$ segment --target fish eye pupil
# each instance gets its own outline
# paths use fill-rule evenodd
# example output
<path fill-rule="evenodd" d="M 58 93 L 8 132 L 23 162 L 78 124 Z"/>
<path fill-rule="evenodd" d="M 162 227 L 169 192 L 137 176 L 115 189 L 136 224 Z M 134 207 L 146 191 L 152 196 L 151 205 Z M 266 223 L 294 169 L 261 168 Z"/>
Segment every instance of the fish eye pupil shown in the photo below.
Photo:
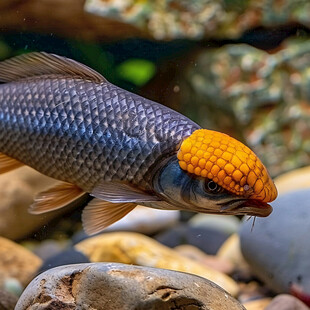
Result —
<path fill-rule="evenodd" d="M 211 180 L 210 179 L 207 183 L 207 190 L 210 192 L 214 193 L 219 191 L 220 190 L 220 186 L 218 184 Z"/>
<path fill-rule="evenodd" d="M 217 184 L 213 181 L 209 181 L 208 184 L 208 189 L 212 191 L 216 190 L 217 188 Z"/>

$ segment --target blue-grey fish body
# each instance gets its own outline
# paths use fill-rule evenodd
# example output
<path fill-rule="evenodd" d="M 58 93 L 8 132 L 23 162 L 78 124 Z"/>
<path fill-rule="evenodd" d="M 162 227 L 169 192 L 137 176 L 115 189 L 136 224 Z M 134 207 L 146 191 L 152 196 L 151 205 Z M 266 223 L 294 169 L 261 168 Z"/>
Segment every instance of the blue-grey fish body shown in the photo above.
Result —
<path fill-rule="evenodd" d="M 0 151 L 36 169 L 44 174 L 54 178 L 78 185 L 82 189 L 89 192 L 101 181 L 122 180 L 150 189 L 147 175 L 157 162 L 176 152 L 176 147 L 183 137 L 190 135 L 194 130 L 200 128 L 195 123 L 182 115 L 166 107 L 126 91 L 105 81 L 98 83 L 81 79 L 61 78 L 46 76 L 28 78 L 0 85 Z"/>
<path fill-rule="evenodd" d="M 62 182 L 52 188 L 38 194 L 29 210 L 36 214 L 55 210 L 71 203 L 87 193 L 95 197 L 84 209 L 82 217 L 85 230 L 89 233 L 96 233 L 123 217 L 138 204 L 154 208 L 169 209 L 182 209 L 207 213 L 244 214 L 267 216 L 273 209 L 264 202 L 248 200 L 248 196 L 241 197 L 222 187 L 211 179 L 194 174 L 194 164 L 199 174 L 204 165 L 212 164 L 201 157 L 201 161 L 192 154 L 185 155 L 189 170 L 182 168 L 177 156 L 178 149 L 188 138 L 196 134 L 200 127 L 188 118 L 162 105 L 126 91 L 108 82 L 99 73 L 71 59 L 45 53 L 32 53 L 13 58 L 0 63 L 0 122 L 0 173 L 14 169 L 23 164 L 30 166 L 42 173 Z M 183 149 L 188 149 L 188 141 Z M 224 160 L 218 155 L 219 162 Z"/>

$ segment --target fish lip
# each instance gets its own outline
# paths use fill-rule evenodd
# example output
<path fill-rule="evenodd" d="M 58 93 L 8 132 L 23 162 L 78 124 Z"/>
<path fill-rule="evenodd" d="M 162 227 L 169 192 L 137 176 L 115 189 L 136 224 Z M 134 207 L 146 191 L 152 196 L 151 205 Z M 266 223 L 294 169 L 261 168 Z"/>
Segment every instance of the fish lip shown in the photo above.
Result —
<path fill-rule="evenodd" d="M 273 209 L 268 203 L 258 200 L 254 199 L 248 199 L 241 203 L 236 210 L 236 212 L 244 214 L 251 216 L 266 217 L 270 215 L 272 213 Z"/>
<path fill-rule="evenodd" d="M 236 215 L 245 215 L 262 217 L 266 217 L 271 214 L 272 210 L 273 210 L 271 206 L 265 202 L 256 199 L 252 199 L 242 198 L 240 199 L 230 200 L 230 201 L 223 203 L 219 204 L 221 205 L 219 212 L 223 214 Z"/>

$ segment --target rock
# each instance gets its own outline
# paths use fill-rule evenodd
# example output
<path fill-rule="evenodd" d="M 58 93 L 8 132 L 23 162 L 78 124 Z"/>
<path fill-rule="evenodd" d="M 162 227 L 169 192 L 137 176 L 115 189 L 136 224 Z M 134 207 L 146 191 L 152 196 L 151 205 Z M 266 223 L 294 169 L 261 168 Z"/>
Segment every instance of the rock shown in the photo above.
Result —
<path fill-rule="evenodd" d="M 3 288 L 8 292 L 16 296 L 20 296 L 24 288 L 18 279 L 14 278 L 6 278 L 3 283 Z"/>
<path fill-rule="evenodd" d="M 85 263 L 89 263 L 90 261 L 87 256 L 73 248 L 69 248 L 45 260 L 41 267 L 39 271 L 40 273 L 55 267 L 71 264 Z"/>
<path fill-rule="evenodd" d="M 83 230 L 78 230 L 71 238 L 71 243 L 74 245 L 82 241 L 91 237 L 93 237 L 99 235 L 99 234 L 96 234 L 91 236 L 86 234 L 84 230 L 82 229 Z M 105 232 L 104 231 L 100 233 L 101 234 Z"/>
<path fill-rule="evenodd" d="M 141 233 L 149 235 L 153 234 L 177 224 L 180 218 L 180 211 L 176 210 L 159 210 L 145 207 L 141 206 L 137 206 L 136 208 L 120 220 L 105 229 L 103 233 L 114 231 L 132 231 Z M 78 243 L 90 237 L 82 230 L 75 233 L 71 239 L 73 245 Z"/>
<path fill-rule="evenodd" d="M 285 32 L 296 33 L 287 29 L 295 29 L 298 24 L 301 30 L 309 25 L 307 0 L 301 1 L 285 0 L 271 4 L 266 0 L 262 0 L 258 7 L 255 1 L 238 2 L 232 1 L 228 3 L 220 1 L 209 1 L 203 0 L 179 2 L 158 0 L 154 1 L 137 1 L 67 0 L 22 0 L 1 0 L 0 5 L 0 27 L 3 32 L 16 32 L 20 31 L 29 32 L 52 33 L 60 37 L 68 37 L 73 39 L 99 41 L 105 40 L 109 41 L 135 37 L 139 37 L 164 40 L 178 39 L 197 40 L 204 38 L 209 38 L 214 40 L 239 38 L 243 32 L 248 31 L 254 28 L 265 29 L 271 28 L 269 33 L 258 33 L 265 41 L 278 42 L 277 34 Z M 277 31 L 273 28 L 278 26 L 283 26 Z M 284 30 L 283 25 L 289 25 Z"/>
<path fill-rule="evenodd" d="M 196 276 L 178 272 L 160 269 L 111 263 L 94 263 L 92 264 L 81 264 L 58 267 L 41 274 L 31 282 L 22 295 L 17 304 L 15 310 L 56 309 L 83 309 L 102 310 L 119 309 L 164 310 L 175 309 L 238 310 L 245 309 L 242 305 L 222 289 L 210 281 Z"/>
<path fill-rule="evenodd" d="M 17 279 L 24 287 L 31 281 L 38 270 L 42 263 L 41 259 L 26 249 L 19 245 L 7 239 L 0 237 L 0 287 L 3 287 L 7 279 Z"/>
<path fill-rule="evenodd" d="M 177 223 L 180 217 L 180 211 L 174 210 L 161 210 L 149 208 L 141 206 L 137 206 L 136 208 L 127 215 L 104 230 L 107 231 L 133 231 L 146 234 L 152 234 L 164 229 L 172 226 Z"/>
<path fill-rule="evenodd" d="M 254 228 L 251 232 L 252 223 L 245 221 L 242 224 L 240 233 L 241 241 L 241 248 L 243 255 L 251 267 L 254 273 L 273 290 L 279 293 L 283 293 L 290 292 L 299 294 L 301 298 L 310 299 L 310 262 L 309 257 L 310 249 L 310 245 L 308 233 L 310 230 L 310 210 L 309 206 L 310 196 L 310 190 L 301 190 L 282 195 L 272 204 L 274 209 L 272 214 L 266 218 L 257 218 L 255 224 Z"/>
<path fill-rule="evenodd" d="M 215 39 L 224 38 L 237 38 L 241 36 L 242 32 L 253 28 L 278 26 L 278 25 L 299 23 L 297 24 L 309 25 L 309 21 L 306 17 L 310 7 L 306 6 L 307 1 L 300 1 L 298 5 L 294 5 L 294 1 L 290 0 L 285 0 L 279 3 L 274 3 L 270 6 L 268 0 L 262 0 L 259 7 L 250 1 L 240 3 L 233 1 L 228 3 L 220 1 L 207 1 L 201 0 L 180 2 L 164 0 L 144 1 L 138 4 L 134 1 L 122 1 L 122 5 L 117 0 L 107 2 L 99 0 L 86 0 L 85 5 L 86 11 L 110 19 L 120 21 L 130 26 L 133 25 L 142 31 L 148 33 L 153 38 L 158 40 L 185 39 L 199 39 L 206 37 Z"/>
<path fill-rule="evenodd" d="M 12 294 L 8 292 L 5 290 L 0 289 L 0 310 L 10 310 L 14 309 L 16 304 L 18 300 L 18 298 Z"/>
<path fill-rule="evenodd" d="M 240 291 L 238 295 L 238 300 L 244 305 L 249 304 L 252 302 L 256 301 L 261 300 L 261 301 L 267 298 L 267 296 L 272 296 L 271 292 L 265 287 L 267 286 L 263 286 L 256 281 L 251 281 L 247 283 L 240 282 L 238 283 L 239 285 Z M 255 303 L 252 304 L 255 305 Z"/>
<path fill-rule="evenodd" d="M 277 296 L 267 305 L 267 307 L 263 309 L 266 310 L 280 310 L 278 309 L 285 310 L 309 310 L 309 309 L 305 304 L 295 297 L 287 294 L 282 294 Z"/>
<path fill-rule="evenodd" d="M 293 295 L 302 301 L 309 306 L 310 306 L 310 295 L 308 290 L 305 290 L 303 286 L 299 285 L 300 284 L 293 283 L 291 286 L 291 294 Z"/>
<path fill-rule="evenodd" d="M 240 221 L 237 217 L 233 216 L 227 216 L 208 214 L 196 214 L 188 222 L 191 227 L 200 227 L 217 230 L 217 231 L 222 232 L 225 234 L 229 234 L 230 235 L 234 233 L 238 232 L 238 230 L 240 225 Z"/>
<path fill-rule="evenodd" d="M 264 299 L 255 300 L 244 303 L 243 306 L 248 310 L 265 310 L 268 305 L 270 304 L 271 300 L 271 298 L 262 298 Z M 277 308 L 278 310 L 282 309 L 281 310 L 284 308 Z M 289 309 L 293 309 L 295 308 L 291 308 Z"/>
<path fill-rule="evenodd" d="M 35 246 L 32 252 L 42 259 L 44 261 L 45 261 L 51 257 L 53 257 L 64 250 L 68 244 L 68 241 L 58 241 L 50 239 L 48 239 L 39 243 L 39 245 Z"/>
<path fill-rule="evenodd" d="M 175 247 L 182 244 L 190 244 L 197 247 L 207 254 L 215 254 L 219 248 L 230 235 L 210 228 L 196 227 L 190 227 L 189 225 L 183 224 L 170 229 L 159 234 L 155 236 L 156 240 L 165 245 L 171 247 Z"/>
<path fill-rule="evenodd" d="M 279 194 L 283 194 L 288 192 L 295 191 L 299 189 L 303 189 L 310 188 L 310 166 L 294 170 L 283 174 L 279 176 L 274 180 L 279 193 Z"/>
<path fill-rule="evenodd" d="M 195 274 L 210 280 L 222 287 L 235 297 L 238 292 L 238 285 L 229 277 L 222 273 L 183 256 L 171 249 L 142 234 L 126 232 L 117 232 L 113 233 L 108 233 L 84 240 L 74 247 L 89 258 L 91 262 L 115 262 L 161 268 L 163 268 Z"/>
<path fill-rule="evenodd" d="M 13 240 L 23 238 L 45 224 L 52 219 L 67 211 L 61 209 L 57 211 L 39 215 L 32 215 L 28 213 L 28 208 L 33 201 L 35 194 L 45 189 L 55 183 L 56 181 L 43 175 L 32 169 L 25 166 L 7 173 L 0 175 L 0 194 L 1 198 L 0 205 L 0 235 Z"/>
<path fill-rule="evenodd" d="M 224 242 L 220 248 L 217 253 L 217 256 L 222 259 L 229 260 L 236 268 L 240 270 L 249 271 L 249 266 L 247 262 L 245 260 L 241 252 L 240 245 L 240 239 L 238 235 L 239 234 L 233 234 Z"/>
<path fill-rule="evenodd" d="M 195 247 L 191 245 L 181 245 L 174 248 L 177 252 L 184 256 L 194 260 L 201 263 L 202 264 L 212 268 L 226 274 L 230 274 L 233 270 L 234 267 L 232 263 L 225 259 L 220 258 L 212 255 L 208 255 L 196 247 Z"/>
<path fill-rule="evenodd" d="M 182 111 L 185 115 L 189 115 L 204 128 L 209 128 L 228 133 L 232 136 L 247 143 L 264 163 L 272 176 L 303 166 L 310 165 L 309 147 L 310 143 L 310 112 L 309 105 L 304 103 L 310 101 L 310 93 L 308 89 L 310 78 L 310 73 L 308 69 L 310 61 L 310 47 L 309 40 L 295 37 L 283 41 L 280 46 L 273 43 L 276 48 L 273 53 L 245 44 L 225 44 L 219 48 L 203 48 L 196 52 L 190 61 L 193 65 L 183 72 L 184 79 L 178 79 L 178 86 L 181 94 L 178 98 L 179 106 L 184 107 Z M 267 42 L 274 42 L 273 38 L 267 41 L 264 35 L 264 46 Z M 251 40 L 252 44 L 257 41 L 257 37 Z M 266 14 L 270 10 L 266 8 Z"/>

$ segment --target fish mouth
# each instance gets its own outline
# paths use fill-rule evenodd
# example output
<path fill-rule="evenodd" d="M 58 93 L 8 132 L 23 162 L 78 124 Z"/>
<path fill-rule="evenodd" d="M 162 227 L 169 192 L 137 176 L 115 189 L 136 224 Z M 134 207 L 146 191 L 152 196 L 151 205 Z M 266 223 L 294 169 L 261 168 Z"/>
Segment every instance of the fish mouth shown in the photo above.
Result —
<path fill-rule="evenodd" d="M 269 216 L 272 212 L 272 210 L 273 210 L 271 206 L 265 202 L 259 200 L 253 199 L 236 199 L 238 200 L 234 200 L 221 204 L 220 212 L 224 214 L 237 215 L 247 215 L 252 216 L 265 217 Z"/>

